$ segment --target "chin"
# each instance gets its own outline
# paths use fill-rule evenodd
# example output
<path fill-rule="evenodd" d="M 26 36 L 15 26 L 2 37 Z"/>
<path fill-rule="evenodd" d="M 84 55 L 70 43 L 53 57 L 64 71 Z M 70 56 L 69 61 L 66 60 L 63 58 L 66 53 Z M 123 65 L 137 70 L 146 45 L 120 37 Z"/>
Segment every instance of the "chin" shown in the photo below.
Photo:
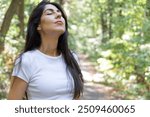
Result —
<path fill-rule="evenodd" d="M 46 30 L 47 34 L 52 34 L 61 35 L 66 31 L 63 29 L 59 29 L 61 28 L 57 29 L 59 28 L 52 30 L 48 30 L 47 31 Z"/>
<path fill-rule="evenodd" d="M 61 35 L 66 31 L 64 30 L 58 30 L 58 33 Z"/>

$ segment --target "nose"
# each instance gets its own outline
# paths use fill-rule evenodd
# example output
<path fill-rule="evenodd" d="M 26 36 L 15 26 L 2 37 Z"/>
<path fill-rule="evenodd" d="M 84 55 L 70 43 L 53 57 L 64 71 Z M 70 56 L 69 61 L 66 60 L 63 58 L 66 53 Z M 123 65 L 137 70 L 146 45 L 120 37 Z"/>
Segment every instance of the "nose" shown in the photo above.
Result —
<path fill-rule="evenodd" d="M 60 12 L 56 12 L 56 18 L 61 18 L 62 16 Z"/>

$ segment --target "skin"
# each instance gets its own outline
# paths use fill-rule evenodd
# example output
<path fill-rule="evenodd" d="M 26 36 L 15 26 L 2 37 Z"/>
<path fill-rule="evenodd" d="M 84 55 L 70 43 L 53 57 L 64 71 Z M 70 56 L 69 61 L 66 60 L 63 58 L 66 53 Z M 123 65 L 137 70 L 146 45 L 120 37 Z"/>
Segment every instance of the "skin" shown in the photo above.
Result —
<path fill-rule="evenodd" d="M 43 10 L 43 15 L 41 17 L 41 21 L 39 25 L 37 30 L 38 30 L 40 34 L 42 39 L 42 43 L 39 49 L 42 52 L 48 55 L 53 56 L 58 56 L 59 53 L 58 53 L 57 49 L 58 39 L 62 33 L 63 34 L 65 31 L 65 21 L 63 17 L 61 16 L 61 12 L 54 6 L 50 4 L 48 5 L 46 5 L 44 11 Z"/>
<path fill-rule="evenodd" d="M 42 42 L 40 47 L 38 48 L 41 52 L 50 56 L 58 56 L 60 54 L 57 49 L 58 40 L 61 34 L 63 34 L 65 31 L 65 21 L 61 14 L 61 12 L 53 5 L 50 4 L 46 5 L 42 15 L 41 18 L 41 20 L 37 28 L 38 32 L 40 33 Z M 28 84 L 23 80 L 15 76 L 15 77 L 12 78 L 12 84 L 9 91 L 7 99 L 10 100 L 21 100 L 25 94 L 26 89 Z"/>

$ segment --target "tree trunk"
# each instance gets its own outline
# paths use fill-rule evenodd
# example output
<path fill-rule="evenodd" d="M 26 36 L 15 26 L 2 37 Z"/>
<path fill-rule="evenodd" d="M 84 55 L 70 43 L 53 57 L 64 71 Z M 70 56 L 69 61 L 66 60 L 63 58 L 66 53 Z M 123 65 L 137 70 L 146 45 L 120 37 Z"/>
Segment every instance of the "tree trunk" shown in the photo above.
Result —
<path fill-rule="evenodd" d="M 147 0 L 146 3 L 146 16 L 150 21 L 150 0 Z"/>
<path fill-rule="evenodd" d="M 21 2 L 20 1 L 22 2 L 22 0 L 12 0 L 10 5 L 4 17 L 2 25 L 0 31 L 1 38 L 0 39 L 0 54 L 4 49 L 5 37 L 9 29 L 11 23 L 12 17 L 13 19 L 14 14 L 16 14 L 18 6 L 20 6 L 17 4 Z M 19 17 L 21 17 L 20 15 Z"/>
<path fill-rule="evenodd" d="M 20 0 L 18 3 L 17 16 L 18 14 L 19 21 L 19 25 L 20 31 L 19 36 L 25 37 L 24 32 L 24 0 Z"/>
<path fill-rule="evenodd" d="M 55 2 L 57 2 L 62 6 L 67 2 L 69 1 L 66 0 L 55 0 Z"/>
<path fill-rule="evenodd" d="M 122 14 L 122 8 L 124 4 L 122 1 L 119 5 L 120 9 L 118 12 L 118 18 L 122 21 L 124 17 Z M 121 38 L 122 38 L 122 36 L 124 33 L 124 28 L 120 28 L 122 29 L 118 30 L 118 37 Z"/>
<path fill-rule="evenodd" d="M 102 32 L 102 43 L 105 43 L 107 40 L 107 29 L 108 29 L 107 25 L 107 21 L 104 14 L 106 13 L 104 12 L 102 12 L 101 14 L 101 18 Z"/>
<path fill-rule="evenodd" d="M 8 29 L 9 31 L 9 25 L 10 27 L 11 20 L 14 14 L 16 13 L 17 9 L 16 5 L 17 5 L 20 0 L 12 0 L 12 1 L 4 17 L 4 18 L 0 32 L 0 34 L 4 37 L 6 36 Z"/>
<path fill-rule="evenodd" d="M 114 0 L 110 0 L 106 1 L 108 2 L 108 8 L 109 20 L 108 29 L 109 39 L 113 38 L 112 37 L 112 18 L 113 12 L 112 14 L 113 10 L 113 6 Z"/>
<path fill-rule="evenodd" d="M 147 0 L 146 3 L 145 14 L 146 18 L 145 16 L 145 22 L 143 26 L 143 29 L 146 29 L 144 30 L 143 31 L 144 44 L 145 43 L 149 42 L 150 36 L 149 31 L 150 33 L 150 25 L 149 27 L 150 19 L 150 0 Z M 146 27 L 148 28 L 145 28 Z"/>
<path fill-rule="evenodd" d="M 64 5 L 66 1 L 67 0 L 59 0 L 60 5 Z"/>

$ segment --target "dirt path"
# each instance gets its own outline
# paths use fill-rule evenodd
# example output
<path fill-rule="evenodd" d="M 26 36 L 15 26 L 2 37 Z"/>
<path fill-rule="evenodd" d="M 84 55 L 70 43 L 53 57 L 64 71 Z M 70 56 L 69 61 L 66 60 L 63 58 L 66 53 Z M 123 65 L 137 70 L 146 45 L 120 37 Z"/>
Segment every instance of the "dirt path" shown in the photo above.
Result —
<path fill-rule="evenodd" d="M 102 79 L 103 81 L 102 74 L 98 74 L 95 69 L 94 65 L 91 63 L 93 62 L 89 62 L 88 57 L 84 55 L 79 55 L 79 57 L 81 68 L 84 78 L 85 82 L 84 87 L 84 91 L 83 95 L 81 99 L 86 100 L 101 100 L 110 99 L 114 99 L 111 95 L 112 90 L 113 92 L 113 88 L 111 87 L 106 86 L 99 83 Z M 98 83 L 96 83 L 92 82 L 94 81 Z"/>

